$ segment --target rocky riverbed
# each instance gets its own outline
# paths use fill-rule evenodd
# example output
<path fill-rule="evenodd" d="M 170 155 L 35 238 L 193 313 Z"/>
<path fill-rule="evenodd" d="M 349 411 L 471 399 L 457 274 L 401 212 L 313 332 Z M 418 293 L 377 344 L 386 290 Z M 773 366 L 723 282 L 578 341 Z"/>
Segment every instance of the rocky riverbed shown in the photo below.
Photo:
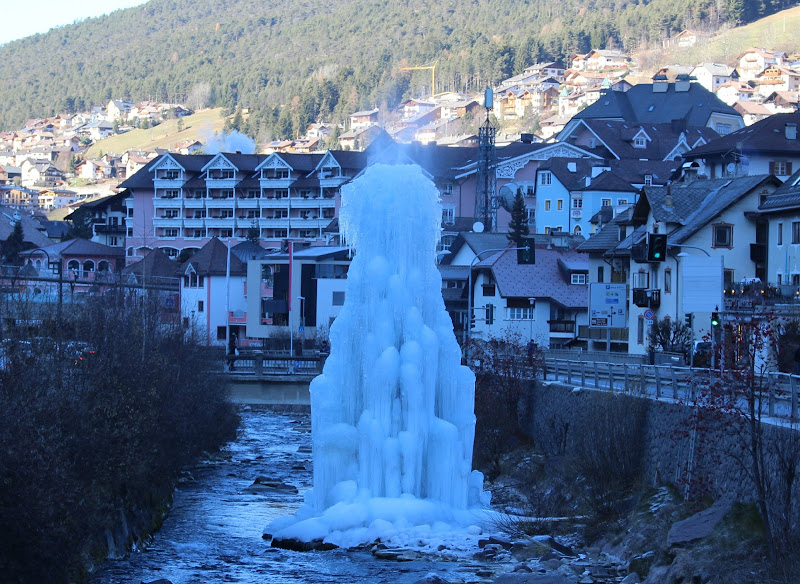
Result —
<path fill-rule="evenodd" d="M 701 520 L 698 525 L 684 524 L 681 532 L 668 539 L 673 526 L 691 515 L 675 493 L 666 488 L 644 494 L 631 518 L 598 528 L 579 516 L 568 520 L 515 518 L 499 522 L 496 527 L 457 543 L 446 542 L 434 549 L 424 545 L 395 548 L 379 542 L 359 549 L 300 552 L 271 547 L 262 537 L 262 530 L 272 519 L 292 513 L 302 501 L 302 493 L 311 487 L 310 423 L 306 412 L 278 412 L 266 406 L 250 406 L 242 408 L 243 426 L 239 439 L 220 453 L 187 470 L 178 484 L 168 519 L 144 549 L 106 562 L 90 580 L 93 584 L 156 582 L 178 584 L 217 582 L 261 583 L 436 584 L 494 583 L 499 584 L 617 584 L 689 582 L 748 582 L 744 580 L 717 580 L 720 571 L 702 559 L 712 543 L 745 557 L 753 550 L 732 537 L 731 506 Z M 486 486 L 493 491 L 495 508 L 521 511 L 529 502 L 518 488 L 530 455 L 515 454 L 506 466 L 509 472 Z"/>

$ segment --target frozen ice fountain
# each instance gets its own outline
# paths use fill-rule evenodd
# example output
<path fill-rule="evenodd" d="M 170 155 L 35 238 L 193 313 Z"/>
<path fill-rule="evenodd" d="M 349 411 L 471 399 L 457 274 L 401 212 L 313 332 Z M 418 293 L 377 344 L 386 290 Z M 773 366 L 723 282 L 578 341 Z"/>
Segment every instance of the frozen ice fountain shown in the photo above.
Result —
<path fill-rule="evenodd" d="M 440 235 L 441 207 L 437 189 L 418 166 L 375 164 L 342 190 L 340 229 L 355 253 L 348 275 L 345 303 L 330 330 L 331 352 L 322 373 L 311 382 L 313 485 L 297 514 L 274 521 L 264 530 L 278 541 L 323 542 L 341 547 L 352 547 L 379 539 L 386 541 L 419 538 L 421 534 L 479 530 L 480 508 L 489 502 L 482 490 L 483 476 L 471 468 L 475 427 L 473 373 L 461 364 L 461 353 L 441 293 L 441 278 L 436 265 L 436 250 Z"/>

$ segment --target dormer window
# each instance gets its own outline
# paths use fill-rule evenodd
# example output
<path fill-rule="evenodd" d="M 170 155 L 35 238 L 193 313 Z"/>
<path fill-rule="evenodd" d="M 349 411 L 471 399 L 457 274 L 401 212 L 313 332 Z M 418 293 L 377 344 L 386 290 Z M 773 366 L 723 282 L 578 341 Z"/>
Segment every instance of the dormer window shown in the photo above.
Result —
<path fill-rule="evenodd" d="M 644 137 L 638 136 L 634 139 L 634 147 L 640 149 L 646 148 L 646 140 Z"/>
<path fill-rule="evenodd" d="M 571 273 L 571 285 L 586 285 L 586 274 L 582 273 Z"/>
<path fill-rule="evenodd" d="M 647 186 L 652 186 L 653 184 L 653 176 L 649 174 L 644 176 L 644 185 Z"/>

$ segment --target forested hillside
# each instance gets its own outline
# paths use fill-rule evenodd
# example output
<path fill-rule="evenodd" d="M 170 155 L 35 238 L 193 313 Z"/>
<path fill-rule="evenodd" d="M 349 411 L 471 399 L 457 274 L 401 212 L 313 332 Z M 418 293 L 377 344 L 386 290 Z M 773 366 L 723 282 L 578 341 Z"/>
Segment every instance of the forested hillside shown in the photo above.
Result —
<path fill-rule="evenodd" d="M 403 66 L 437 63 L 436 90 L 480 90 L 485 86 L 522 70 L 525 66 L 546 59 L 568 59 L 572 54 L 596 48 L 619 48 L 629 51 L 660 44 L 662 39 L 686 28 L 715 29 L 725 24 L 748 22 L 797 4 L 800 0 L 511 0 L 271 0 L 151 0 L 142 6 L 119 11 L 0 46 L 0 130 L 17 129 L 29 118 L 87 109 L 92 104 L 105 104 L 109 98 L 138 100 L 147 99 L 187 102 L 190 107 L 219 106 L 232 110 L 238 105 L 252 109 L 244 130 L 260 142 L 274 135 L 293 136 L 319 116 L 335 122 L 356 109 L 396 105 L 404 98 L 430 93 L 430 71 L 401 72 Z"/>

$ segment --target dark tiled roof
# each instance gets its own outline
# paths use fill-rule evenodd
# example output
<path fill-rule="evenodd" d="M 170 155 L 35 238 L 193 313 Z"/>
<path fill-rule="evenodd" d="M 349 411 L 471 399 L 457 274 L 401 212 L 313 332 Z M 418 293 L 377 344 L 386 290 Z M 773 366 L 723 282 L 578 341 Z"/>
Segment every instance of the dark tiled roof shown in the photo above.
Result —
<path fill-rule="evenodd" d="M 800 168 L 795 173 L 790 176 L 775 192 L 768 196 L 759 207 L 760 211 L 770 212 L 797 209 L 800 205 Z"/>
<path fill-rule="evenodd" d="M 92 256 L 99 257 L 103 256 L 122 257 L 125 255 L 125 250 L 120 247 L 112 247 L 85 239 L 78 238 L 69 240 L 46 246 L 41 248 L 48 252 L 52 258 L 59 256 L 63 258 L 71 256 Z"/>
<path fill-rule="evenodd" d="M 800 154 L 800 139 L 796 138 L 792 140 L 786 139 L 786 123 L 800 125 L 800 112 L 781 114 L 775 114 L 746 127 L 719 138 L 686 154 L 685 158 L 690 159 L 706 156 L 712 154 L 722 154 L 735 150 L 746 153 L 751 152 L 766 153 L 771 152 Z"/>
<path fill-rule="evenodd" d="M 638 193 L 638 189 L 632 186 L 631 183 L 618 176 L 615 171 L 606 171 L 591 180 L 591 184 L 578 190 L 593 191 L 621 192 L 630 193 Z"/>
<path fill-rule="evenodd" d="M 124 267 L 122 271 L 123 274 L 132 274 L 139 276 L 144 275 L 150 277 L 156 277 L 177 278 L 181 276 L 179 264 L 170 258 L 160 249 L 154 249 L 147 253 L 142 260 Z"/>
<path fill-rule="evenodd" d="M 490 267 L 502 298 L 548 298 L 566 308 L 588 308 L 588 286 L 574 285 L 565 279 L 562 268 L 565 261 L 570 266 L 584 272 L 589 269 L 588 259 L 573 250 L 549 249 L 537 246 L 535 253 L 535 264 L 525 265 L 518 265 L 516 250 L 510 250 L 498 253 L 478 264 L 479 266 Z"/>
<path fill-rule="evenodd" d="M 688 144 L 691 148 L 701 139 L 708 142 L 719 137 L 718 133 L 714 130 L 705 126 L 695 126 L 683 128 L 682 124 L 662 123 L 637 123 L 625 121 L 588 119 L 583 120 L 587 127 L 619 158 L 637 160 L 645 159 L 652 160 L 664 160 L 678 144 L 682 133 L 685 137 Z M 634 148 L 633 138 L 643 130 L 647 137 L 645 148 Z"/>
<path fill-rule="evenodd" d="M 673 120 L 685 120 L 688 126 L 706 126 L 711 113 L 721 113 L 739 117 L 738 113 L 698 83 L 691 83 L 687 92 L 675 92 L 675 83 L 669 83 L 666 92 L 654 93 L 652 84 L 637 84 L 625 92 L 609 91 L 600 96 L 599 100 L 575 115 L 575 119 L 616 119 L 630 122 L 649 123 L 667 123 Z"/>
<path fill-rule="evenodd" d="M 227 269 L 228 247 L 217 238 L 213 238 L 199 250 L 188 260 L 181 265 L 179 273 L 184 274 L 191 266 L 197 274 L 204 275 L 226 275 Z M 241 261 L 234 253 L 230 253 L 231 264 L 230 275 L 242 275 L 246 274 L 246 264 Z"/>
<path fill-rule="evenodd" d="M 621 226 L 630 222 L 631 214 L 631 208 L 628 209 L 616 215 L 613 219 L 609 217 L 604 221 L 604 225 L 600 230 L 578 246 L 577 251 L 589 253 L 604 252 L 613 249 L 620 245 L 621 241 L 619 235 Z M 609 214 L 613 212 L 613 208 L 609 207 L 605 211 L 601 211 Z"/>

